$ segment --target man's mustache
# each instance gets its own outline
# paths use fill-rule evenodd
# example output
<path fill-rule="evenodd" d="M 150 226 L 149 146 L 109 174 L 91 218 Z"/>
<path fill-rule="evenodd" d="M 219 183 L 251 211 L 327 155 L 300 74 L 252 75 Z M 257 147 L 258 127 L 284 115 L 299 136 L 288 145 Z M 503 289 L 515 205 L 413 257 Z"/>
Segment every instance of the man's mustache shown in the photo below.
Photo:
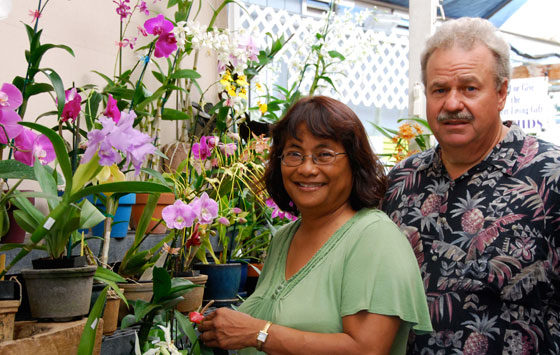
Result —
<path fill-rule="evenodd" d="M 437 119 L 438 122 L 443 122 L 456 120 L 467 121 L 472 121 L 474 120 L 474 116 L 467 110 L 461 110 L 463 111 L 453 112 L 443 111 L 438 114 Z"/>

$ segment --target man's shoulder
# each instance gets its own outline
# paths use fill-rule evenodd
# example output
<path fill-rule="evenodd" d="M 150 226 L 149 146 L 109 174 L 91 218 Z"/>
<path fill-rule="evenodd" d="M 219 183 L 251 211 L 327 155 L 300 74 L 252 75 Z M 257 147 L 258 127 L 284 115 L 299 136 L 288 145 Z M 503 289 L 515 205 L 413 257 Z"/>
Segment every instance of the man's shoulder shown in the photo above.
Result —
<path fill-rule="evenodd" d="M 431 148 L 429 149 L 412 155 L 403 160 L 398 163 L 390 170 L 389 175 L 391 177 L 397 175 L 402 175 L 403 173 L 420 171 L 424 170 L 428 168 L 434 164 L 435 148 Z"/>

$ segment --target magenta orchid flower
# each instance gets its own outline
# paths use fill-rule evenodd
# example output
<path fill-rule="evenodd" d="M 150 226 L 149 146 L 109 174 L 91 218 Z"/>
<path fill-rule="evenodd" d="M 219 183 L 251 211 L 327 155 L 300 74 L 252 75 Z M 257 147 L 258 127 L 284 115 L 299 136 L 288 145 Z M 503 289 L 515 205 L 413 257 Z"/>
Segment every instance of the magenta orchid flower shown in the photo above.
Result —
<path fill-rule="evenodd" d="M 276 218 L 283 219 L 285 218 L 293 221 L 297 219 L 297 217 L 288 212 L 282 211 L 277 205 L 274 201 L 274 200 L 270 198 L 266 200 L 266 205 L 271 208 L 273 209 L 273 211 L 271 215 L 272 218 Z"/>
<path fill-rule="evenodd" d="M 65 103 L 62 114 L 62 121 L 65 122 L 69 120 L 74 122 L 78 116 L 81 110 L 81 96 L 77 92 L 76 88 L 72 88 L 65 91 Z"/>
<path fill-rule="evenodd" d="M 215 136 L 207 136 L 206 142 L 209 149 L 212 149 L 218 145 L 219 141 L 219 137 Z"/>
<path fill-rule="evenodd" d="M 207 138 L 208 137 L 205 136 L 201 137 L 200 142 L 194 143 L 192 149 L 192 153 L 195 159 L 204 160 L 206 160 L 211 154 L 211 149 L 208 143 L 207 142 Z"/>
<path fill-rule="evenodd" d="M 159 36 L 158 40 L 156 41 L 154 55 L 157 58 L 165 57 L 166 58 L 177 49 L 177 41 L 173 33 L 166 33 Z"/>
<path fill-rule="evenodd" d="M 166 33 L 170 33 L 174 27 L 172 22 L 168 20 L 161 14 L 153 18 L 146 20 L 144 24 L 144 27 L 148 33 L 155 35 L 161 35 Z"/>
<path fill-rule="evenodd" d="M 23 97 L 21 93 L 17 87 L 13 85 L 8 83 L 4 83 L 0 89 L 0 110 L 4 111 L 5 110 L 16 110 L 23 102 Z"/>
<path fill-rule="evenodd" d="M 147 16 L 149 16 L 149 9 L 148 11 L 146 3 L 145 1 L 141 1 L 139 7 L 139 11 L 143 13 Z"/>
<path fill-rule="evenodd" d="M 195 209 L 199 211 L 198 219 L 201 224 L 211 224 L 214 219 L 218 216 L 218 211 L 219 207 L 217 202 L 209 197 L 205 191 L 200 198 L 195 198 L 191 204 Z"/>
<path fill-rule="evenodd" d="M 18 88 L 13 85 L 5 82 L 0 89 L 0 143 L 4 144 L 8 144 L 9 140 L 13 139 L 23 132 L 23 127 L 17 123 L 23 119 L 14 111 L 23 103 L 23 97 Z"/>
<path fill-rule="evenodd" d="M 186 204 L 180 200 L 176 200 L 174 204 L 166 207 L 162 211 L 162 216 L 168 228 L 173 229 L 181 229 L 192 226 L 197 216 L 196 212 L 191 205 Z"/>
<path fill-rule="evenodd" d="M 23 127 L 23 131 L 18 136 L 14 138 L 14 143 L 15 149 L 14 154 L 14 158 L 18 161 L 30 166 L 33 166 L 34 162 L 34 158 L 37 158 L 41 164 L 45 165 L 53 161 L 56 157 L 53 146 L 49 139 L 44 135 L 38 135 L 29 129 Z"/>
<path fill-rule="evenodd" d="M 120 17 L 121 22 L 125 20 L 128 16 L 132 14 L 130 6 L 128 5 L 129 1 L 130 0 L 122 0 L 120 1 L 113 1 L 114 3 L 118 5 L 116 9 L 116 12 Z"/>
<path fill-rule="evenodd" d="M 38 135 L 35 139 L 33 146 L 33 154 L 41 163 L 41 164 L 45 165 L 55 160 L 56 156 L 52 143 L 47 136 L 43 135 Z"/>
<path fill-rule="evenodd" d="M 104 115 L 108 117 L 111 117 L 115 123 L 119 122 L 121 116 L 121 112 L 119 110 L 117 105 L 117 101 L 113 98 L 111 94 L 108 95 L 106 110 L 104 111 Z"/>
<path fill-rule="evenodd" d="M 14 138 L 14 144 L 16 148 L 14 152 L 14 158 L 18 161 L 29 166 L 33 166 L 34 161 L 33 154 L 33 143 L 37 135 L 29 129 L 24 128 L 22 132 L 18 136 Z"/>

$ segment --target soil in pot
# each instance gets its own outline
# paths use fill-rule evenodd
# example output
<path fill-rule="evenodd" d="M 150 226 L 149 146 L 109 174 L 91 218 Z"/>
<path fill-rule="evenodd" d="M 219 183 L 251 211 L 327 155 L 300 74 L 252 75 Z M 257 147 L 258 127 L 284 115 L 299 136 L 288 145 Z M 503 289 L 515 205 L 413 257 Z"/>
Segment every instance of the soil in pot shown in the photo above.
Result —
<path fill-rule="evenodd" d="M 70 257 L 65 257 L 53 259 L 46 257 L 45 258 L 33 259 L 32 262 L 33 269 L 53 269 L 70 268 L 83 267 L 87 265 L 87 256 L 72 256 Z"/>

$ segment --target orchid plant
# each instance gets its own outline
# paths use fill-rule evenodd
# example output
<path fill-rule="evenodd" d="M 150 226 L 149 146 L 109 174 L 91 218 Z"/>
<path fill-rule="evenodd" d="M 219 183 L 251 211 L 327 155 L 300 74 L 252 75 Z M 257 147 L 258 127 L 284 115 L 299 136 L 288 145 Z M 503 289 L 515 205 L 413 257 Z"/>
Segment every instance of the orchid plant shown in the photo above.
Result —
<path fill-rule="evenodd" d="M 145 182 L 113 182 L 96 185 L 90 183 L 107 167 L 125 160 L 125 164 L 134 166 L 138 172 L 143 160 L 155 150 L 151 138 L 131 127 L 136 115 L 132 112 L 127 114 L 123 112 L 117 125 L 110 118 L 100 118 L 104 129 L 92 130 L 88 135 L 90 140 L 81 162 L 75 171 L 72 170 L 70 159 L 62 137 L 52 130 L 36 123 L 20 122 L 21 126 L 41 132 L 51 143 L 55 154 L 57 163 L 64 178 L 64 193 L 59 198 L 56 187 L 62 183 L 55 170 L 51 173 L 42 164 L 41 158 L 48 156 L 40 149 L 32 149 L 31 154 L 34 161 L 33 169 L 43 193 L 16 193 L 12 199 L 18 209 L 13 213 L 18 225 L 32 234 L 27 244 L 19 245 L 22 249 L 3 272 L 2 276 L 16 263 L 31 250 L 35 248 L 45 248 L 51 258 L 61 258 L 66 250 L 66 256 L 71 257 L 73 243 L 80 239 L 76 230 L 80 228 L 89 228 L 103 220 L 104 216 L 84 197 L 94 193 L 151 192 L 170 191 L 167 187 L 160 184 Z M 27 200 L 26 195 L 45 198 L 49 208 L 47 217 Z M 14 248 L 12 244 L 2 248 Z M 44 247 L 38 244 L 44 240 Z"/>

